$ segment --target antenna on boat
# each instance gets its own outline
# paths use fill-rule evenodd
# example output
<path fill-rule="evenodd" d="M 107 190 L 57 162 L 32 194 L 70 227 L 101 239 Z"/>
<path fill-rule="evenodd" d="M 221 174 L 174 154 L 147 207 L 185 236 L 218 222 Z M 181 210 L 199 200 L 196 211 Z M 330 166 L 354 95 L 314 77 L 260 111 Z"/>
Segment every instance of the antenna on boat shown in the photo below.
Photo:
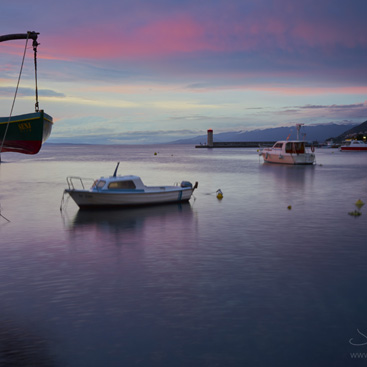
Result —
<path fill-rule="evenodd" d="M 116 177 L 118 168 L 120 163 L 121 162 L 118 162 L 114 172 L 113 177 Z"/>
<path fill-rule="evenodd" d="M 297 132 L 297 140 L 301 140 L 299 138 L 299 135 L 301 127 L 301 126 L 305 125 L 302 123 L 298 123 L 300 124 L 296 124 Z"/>

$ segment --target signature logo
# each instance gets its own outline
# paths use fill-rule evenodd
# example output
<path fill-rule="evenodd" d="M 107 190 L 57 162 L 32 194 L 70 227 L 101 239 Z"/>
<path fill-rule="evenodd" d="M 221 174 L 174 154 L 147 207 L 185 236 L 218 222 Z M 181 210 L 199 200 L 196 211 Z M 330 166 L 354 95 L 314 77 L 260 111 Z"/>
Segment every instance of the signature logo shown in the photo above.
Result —
<path fill-rule="evenodd" d="M 357 331 L 364 339 L 364 343 L 363 341 L 357 342 L 353 341 L 354 338 L 351 338 L 349 341 L 350 344 L 354 346 L 363 346 L 367 345 L 367 336 L 357 329 Z"/>
<path fill-rule="evenodd" d="M 29 122 L 26 122 L 18 124 L 18 129 L 19 127 L 20 132 L 30 132 L 31 130 L 31 123 Z"/>

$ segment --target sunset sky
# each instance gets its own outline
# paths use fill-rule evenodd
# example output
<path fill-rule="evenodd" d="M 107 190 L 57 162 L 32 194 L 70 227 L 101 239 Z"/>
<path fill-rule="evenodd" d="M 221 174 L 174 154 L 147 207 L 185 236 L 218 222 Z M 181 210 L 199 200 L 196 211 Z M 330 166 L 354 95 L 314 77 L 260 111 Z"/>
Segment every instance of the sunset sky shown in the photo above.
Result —
<path fill-rule="evenodd" d="M 297 123 L 311 124 L 352 122 L 361 123 L 367 120 L 367 0 L 204 0 L 66 0 L 57 2 L 48 0 L 0 0 L 0 34 L 23 33 L 29 30 L 39 32 L 38 63 L 38 79 L 40 107 L 53 116 L 55 123 L 49 142 L 68 142 L 137 144 L 151 142 L 164 142 L 205 134 L 208 128 L 214 129 L 214 133 L 293 125 Z M 9 115 L 23 53 L 25 41 L 0 42 L 0 116 Z M 28 51 L 14 114 L 28 113 L 34 111 L 33 53 L 31 47 Z"/>

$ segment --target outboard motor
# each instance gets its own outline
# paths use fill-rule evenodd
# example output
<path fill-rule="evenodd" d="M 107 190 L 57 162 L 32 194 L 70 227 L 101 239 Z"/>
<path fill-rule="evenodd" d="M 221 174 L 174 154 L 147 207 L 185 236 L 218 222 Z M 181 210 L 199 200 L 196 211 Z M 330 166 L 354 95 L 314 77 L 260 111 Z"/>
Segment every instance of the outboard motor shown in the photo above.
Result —
<path fill-rule="evenodd" d="M 181 183 L 181 187 L 183 188 L 187 187 L 192 188 L 193 186 L 191 182 L 187 181 L 182 181 Z"/>

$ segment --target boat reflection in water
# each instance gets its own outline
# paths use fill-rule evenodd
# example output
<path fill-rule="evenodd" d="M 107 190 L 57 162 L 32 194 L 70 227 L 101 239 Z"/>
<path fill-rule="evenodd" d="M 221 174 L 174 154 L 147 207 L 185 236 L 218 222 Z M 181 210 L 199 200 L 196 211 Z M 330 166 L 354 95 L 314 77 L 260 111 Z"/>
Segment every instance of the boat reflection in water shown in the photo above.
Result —
<path fill-rule="evenodd" d="M 285 189 L 290 185 L 297 187 L 302 187 L 310 181 L 308 180 L 313 180 L 315 171 L 315 165 L 307 166 L 307 167 L 300 165 L 269 165 L 262 167 L 263 171 L 267 176 L 271 176 L 272 180 L 276 180 L 276 185 L 280 188 L 284 186 Z"/>
<path fill-rule="evenodd" d="M 119 210 L 115 209 L 92 211 L 79 210 L 71 221 L 66 221 L 71 234 L 83 233 L 87 236 L 98 236 L 103 234 L 103 237 L 108 239 L 108 235 L 113 236 L 109 239 L 117 244 L 139 242 L 145 239 L 153 240 L 155 238 L 164 241 L 174 240 L 175 236 L 182 231 L 186 230 L 189 222 L 193 221 L 194 213 L 190 203 L 176 203 L 164 205 L 156 206 L 127 208 Z"/>

